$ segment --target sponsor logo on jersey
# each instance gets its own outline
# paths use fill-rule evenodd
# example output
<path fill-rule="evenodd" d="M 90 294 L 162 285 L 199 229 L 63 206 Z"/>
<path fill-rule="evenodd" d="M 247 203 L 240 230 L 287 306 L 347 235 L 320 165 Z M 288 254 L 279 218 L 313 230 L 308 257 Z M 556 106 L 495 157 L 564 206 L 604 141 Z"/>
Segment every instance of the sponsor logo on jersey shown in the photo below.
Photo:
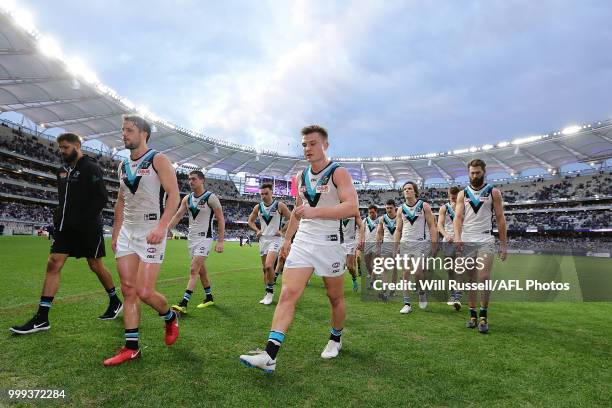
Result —
<path fill-rule="evenodd" d="M 144 220 L 147 221 L 152 221 L 157 220 L 157 214 L 145 214 L 144 216 Z"/>
<path fill-rule="evenodd" d="M 153 255 L 147 255 L 146 258 L 149 259 L 153 259 L 156 257 Z"/>
<path fill-rule="evenodd" d="M 150 247 L 151 248 L 147 248 L 147 252 L 149 253 L 153 253 L 152 254 L 156 252 L 156 248 Z"/>
<path fill-rule="evenodd" d="M 146 168 L 140 168 L 142 169 L 138 169 L 136 173 L 138 177 L 139 176 L 149 176 L 151 171 L 150 169 Z"/>
<path fill-rule="evenodd" d="M 329 191 L 329 185 L 321 185 L 316 187 L 316 192 L 319 193 L 328 193 Z"/>

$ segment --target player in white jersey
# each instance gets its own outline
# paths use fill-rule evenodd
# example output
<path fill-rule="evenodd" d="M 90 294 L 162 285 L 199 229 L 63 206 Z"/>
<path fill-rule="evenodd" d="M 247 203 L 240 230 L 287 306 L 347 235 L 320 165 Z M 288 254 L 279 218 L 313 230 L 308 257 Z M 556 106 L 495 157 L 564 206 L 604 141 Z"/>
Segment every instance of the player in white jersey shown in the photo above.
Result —
<path fill-rule="evenodd" d="M 386 201 L 385 209 L 386 213 L 379 218 L 377 234 L 377 255 L 384 257 L 394 257 L 394 236 L 397 225 L 397 210 L 395 200 L 390 199 Z M 391 283 L 397 283 L 397 270 L 394 266 L 391 272 Z M 382 300 L 387 300 L 388 295 L 393 295 L 395 291 L 391 291 L 388 293 L 384 291 L 379 294 L 379 295 Z M 386 284 L 389 280 L 389 271 L 386 271 L 382 277 L 382 281 Z"/>
<path fill-rule="evenodd" d="M 449 201 L 440 207 L 438 215 L 437 227 L 439 232 L 443 238 L 442 251 L 444 256 L 454 258 L 456 248 L 453 242 L 454 236 L 454 221 L 457 198 L 460 188 L 455 186 L 451 186 L 448 191 L 448 197 Z M 458 312 L 461 308 L 461 300 L 462 292 L 460 291 L 451 290 L 449 299 L 446 304 L 454 307 Z M 448 269 L 448 279 L 457 281 L 461 280 L 461 275 L 454 272 L 454 269 Z"/>
<path fill-rule="evenodd" d="M 403 270 L 403 280 L 408 281 L 411 275 L 415 275 L 415 282 L 424 283 L 423 263 L 432 252 L 432 246 L 436 246 L 438 235 L 434 216 L 429 204 L 418 198 L 419 192 L 417 184 L 411 181 L 407 181 L 402 188 L 405 201 L 398 209 L 397 227 L 395 232 L 394 239 L 399 246 L 400 255 L 407 255 L 415 260 L 422 258 L 421 262 L 416 262 L 413 270 L 407 269 Z M 404 305 L 399 313 L 406 314 L 412 311 L 408 290 L 404 290 Z M 427 297 L 423 287 L 419 285 L 419 307 L 423 309 L 427 308 Z M 426 238 L 428 229 L 431 242 Z"/>
<path fill-rule="evenodd" d="M 271 183 L 265 183 L 260 188 L 260 192 L 261 202 L 255 205 L 249 217 L 248 222 L 249 227 L 254 231 L 259 239 L 260 255 L 263 272 L 263 276 L 265 288 L 265 294 L 263 299 L 259 303 L 266 305 L 272 304 L 273 298 L 273 290 L 275 278 L 275 265 L 280 249 L 282 238 L 281 230 L 283 226 L 283 219 L 288 220 L 291 214 L 286 204 L 283 202 L 273 198 L 273 187 Z M 256 223 L 257 218 L 259 221 L 259 228 Z"/>
<path fill-rule="evenodd" d="M 360 231 L 359 248 L 363 254 L 367 272 L 367 276 L 370 281 L 370 285 L 372 284 L 373 280 L 372 272 L 373 260 L 377 252 L 377 237 L 379 220 L 378 213 L 378 208 L 374 203 L 368 206 L 368 216 L 363 219 Z"/>
<path fill-rule="evenodd" d="M 187 314 L 187 307 L 199 278 L 202 284 L 205 296 L 203 301 L 196 307 L 201 309 L 214 305 L 211 286 L 206 265 L 206 260 L 209 255 L 211 245 L 213 241 L 213 217 L 217 220 L 218 230 L 218 237 L 215 247 L 215 252 L 222 253 L 224 248 L 224 236 L 225 224 L 222 206 L 216 194 L 204 189 L 205 176 L 202 171 L 194 170 L 189 173 L 189 184 L 192 192 L 183 198 L 179 208 L 171 220 L 169 228 L 175 227 L 187 213 L 189 219 L 188 246 L 191 258 L 190 275 L 187 287 L 181 300 L 178 304 L 172 305 L 172 309 L 183 314 Z"/>
<path fill-rule="evenodd" d="M 361 217 L 351 217 L 339 221 L 339 231 L 341 242 L 346 254 L 345 264 L 351 276 L 352 280 L 353 291 L 358 292 L 357 271 L 356 259 L 357 239 L 357 230 L 362 228 Z"/>
<path fill-rule="evenodd" d="M 477 265 L 475 269 L 468 272 L 470 281 L 477 279 L 481 282 L 489 280 L 495 251 L 495 239 L 492 233 L 492 216 L 495 215 L 500 241 L 499 256 L 503 262 L 507 256 L 507 237 L 506 222 L 503 210 L 503 200 L 500 190 L 490 185 L 485 183 L 486 165 L 484 161 L 479 159 L 474 159 L 468 165 L 470 184 L 458 193 L 454 223 L 454 238 L 459 252 L 465 252 L 463 256 L 474 257 Z M 465 326 L 471 328 L 478 327 L 480 333 L 487 333 L 489 329 L 488 324 L 488 310 L 490 291 L 481 291 L 479 316 L 476 312 L 476 305 L 477 291 L 469 291 L 470 319 Z"/>
<path fill-rule="evenodd" d="M 165 345 L 172 345 L 179 336 L 177 314 L 171 310 L 164 296 L 156 291 L 157 278 L 164 255 L 169 222 L 177 208 L 180 200 L 179 191 L 174 167 L 166 156 L 147 147 L 151 132 L 150 124 L 140 116 L 126 113 L 123 117 L 122 134 L 125 148 L 130 150 L 130 156 L 123 161 L 119 168 L 120 187 L 115 207 L 115 214 L 112 238 L 112 248 L 115 253 L 124 301 L 124 316 L 126 345 L 114 356 L 104 361 L 104 365 L 116 365 L 141 356 L 138 346 L 140 313 L 140 300 L 156 310 L 165 321 Z M 165 194 L 165 210 L 162 208 Z"/>
<path fill-rule="evenodd" d="M 288 225 L 284 243 L 281 252 L 288 255 L 286 260 L 280 297 L 276 307 L 267 345 L 265 351 L 259 351 L 240 356 L 241 361 L 245 366 L 258 368 L 267 372 L 274 372 L 276 365 L 276 355 L 294 318 L 296 304 L 302 295 L 308 281 L 313 272 L 323 278 L 331 307 L 331 336 L 320 357 L 328 359 L 336 357 L 342 348 L 341 337 L 345 316 L 342 263 L 345 257 L 345 252 L 341 245 L 338 230 L 338 220 L 359 215 L 357 194 L 348 171 L 328 159 L 326 152 L 329 145 L 327 131 L 320 126 L 314 125 L 302 129 L 302 144 L 305 158 L 309 162 L 309 166 L 297 176 L 299 194 Z M 291 239 L 295 236 L 294 244 Z"/>

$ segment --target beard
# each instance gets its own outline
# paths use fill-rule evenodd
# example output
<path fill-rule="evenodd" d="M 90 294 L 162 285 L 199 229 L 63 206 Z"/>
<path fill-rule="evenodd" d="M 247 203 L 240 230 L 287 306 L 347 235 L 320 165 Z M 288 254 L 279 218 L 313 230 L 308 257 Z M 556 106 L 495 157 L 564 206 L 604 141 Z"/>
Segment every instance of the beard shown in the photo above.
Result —
<path fill-rule="evenodd" d="M 78 155 L 77 151 L 75 149 L 73 152 L 67 155 L 63 155 L 62 153 L 62 159 L 63 159 L 65 163 L 71 163 L 75 161 L 77 159 Z"/>
<path fill-rule="evenodd" d="M 484 176 L 480 177 L 476 177 L 471 179 L 470 181 L 472 185 L 472 186 L 477 188 L 483 185 L 484 183 Z"/>

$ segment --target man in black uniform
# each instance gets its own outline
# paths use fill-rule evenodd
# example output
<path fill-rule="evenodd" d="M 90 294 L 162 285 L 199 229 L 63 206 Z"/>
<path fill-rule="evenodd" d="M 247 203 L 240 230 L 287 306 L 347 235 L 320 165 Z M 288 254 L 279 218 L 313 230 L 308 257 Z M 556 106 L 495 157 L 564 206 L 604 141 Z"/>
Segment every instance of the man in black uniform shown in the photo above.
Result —
<path fill-rule="evenodd" d="M 103 180 L 103 174 L 99 166 L 90 158 L 82 154 L 80 137 L 72 133 L 63 133 L 57 139 L 61 155 L 65 165 L 58 170 L 57 176 L 59 203 L 54 215 L 54 233 L 46 270 L 46 274 L 38 310 L 34 317 L 22 326 L 12 326 L 9 331 L 18 334 L 26 334 L 50 329 L 48 315 L 53 299 L 59 288 L 61 270 L 68 257 L 80 258 L 85 257 L 90 268 L 97 276 L 108 294 L 110 301 L 108 308 L 98 319 L 105 320 L 115 319 L 121 311 L 123 306 L 117 295 L 112 278 L 102 261 L 105 254 L 105 249 L 102 226 L 101 213 L 109 198 Z"/>

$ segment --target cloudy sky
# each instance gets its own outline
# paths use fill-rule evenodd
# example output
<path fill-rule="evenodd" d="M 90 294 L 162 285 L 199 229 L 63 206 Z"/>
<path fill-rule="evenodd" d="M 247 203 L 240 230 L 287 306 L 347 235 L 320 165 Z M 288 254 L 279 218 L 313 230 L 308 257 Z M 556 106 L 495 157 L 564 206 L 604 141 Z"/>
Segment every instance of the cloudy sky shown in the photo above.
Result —
<path fill-rule="evenodd" d="M 212 136 L 284 153 L 299 154 L 299 129 L 306 124 L 319 123 L 329 128 L 332 156 L 362 156 L 424 153 L 465 147 L 553 131 L 570 124 L 610 118 L 612 114 L 610 87 L 612 80 L 612 7 L 608 1 L 440 1 L 257 1 L 137 0 L 129 1 L 25 0 L 18 2 L 30 11 L 39 30 L 57 39 L 66 54 L 80 57 L 107 85 L 161 117 Z"/>

